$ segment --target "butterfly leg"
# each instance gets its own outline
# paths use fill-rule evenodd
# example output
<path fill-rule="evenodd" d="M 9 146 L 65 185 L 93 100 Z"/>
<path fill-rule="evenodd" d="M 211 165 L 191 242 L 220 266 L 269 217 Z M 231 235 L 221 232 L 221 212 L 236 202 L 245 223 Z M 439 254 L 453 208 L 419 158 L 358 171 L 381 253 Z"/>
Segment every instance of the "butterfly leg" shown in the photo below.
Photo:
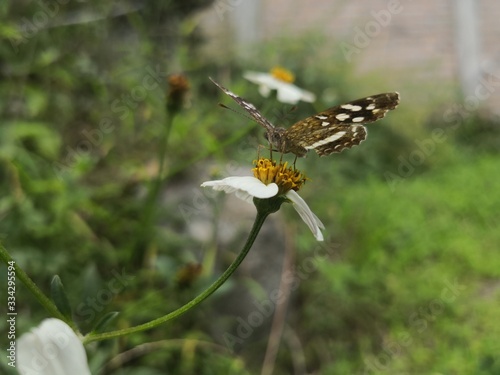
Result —
<path fill-rule="evenodd" d="M 298 157 L 296 154 L 294 160 L 293 165 L 293 169 L 296 170 L 296 162 Z"/>

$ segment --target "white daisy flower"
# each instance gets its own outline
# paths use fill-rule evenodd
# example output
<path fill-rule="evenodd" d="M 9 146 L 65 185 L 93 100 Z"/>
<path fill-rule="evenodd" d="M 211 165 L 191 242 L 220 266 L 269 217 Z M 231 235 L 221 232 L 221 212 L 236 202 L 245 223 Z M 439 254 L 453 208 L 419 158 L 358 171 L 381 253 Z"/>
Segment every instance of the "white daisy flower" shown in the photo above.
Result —
<path fill-rule="evenodd" d="M 253 170 L 255 177 L 249 176 L 240 177 L 236 176 L 226 178 L 222 180 L 208 181 L 203 183 L 201 187 L 211 187 L 216 190 L 224 191 L 227 193 L 235 193 L 237 197 L 247 202 L 252 203 L 254 198 L 265 199 L 269 199 L 280 196 L 285 197 L 287 201 L 291 202 L 293 206 L 318 241 L 324 240 L 321 230 L 325 229 L 323 224 L 297 192 L 306 179 L 300 172 L 289 167 L 287 167 L 287 163 L 277 165 L 276 162 L 266 159 L 259 159 L 256 166 Z"/>
<path fill-rule="evenodd" d="M 259 85 L 259 92 L 262 96 L 267 97 L 269 96 L 272 90 L 277 90 L 277 98 L 279 102 L 290 104 L 296 104 L 300 101 L 313 102 L 317 99 L 314 94 L 308 91 L 302 89 L 292 84 L 294 77 L 292 73 L 285 69 L 276 67 L 269 73 L 265 73 L 250 71 L 244 72 L 243 77 L 253 83 Z"/>
<path fill-rule="evenodd" d="M 91 375 L 87 362 L 85 350 L 80 340 L 73 330 L 65 323 L 59 319 L 51 318 L 45 320 L 37 327 L 30 332 L 22 335 L 17 342 L 17 354 L 18 368 L 21 375 Z"/>

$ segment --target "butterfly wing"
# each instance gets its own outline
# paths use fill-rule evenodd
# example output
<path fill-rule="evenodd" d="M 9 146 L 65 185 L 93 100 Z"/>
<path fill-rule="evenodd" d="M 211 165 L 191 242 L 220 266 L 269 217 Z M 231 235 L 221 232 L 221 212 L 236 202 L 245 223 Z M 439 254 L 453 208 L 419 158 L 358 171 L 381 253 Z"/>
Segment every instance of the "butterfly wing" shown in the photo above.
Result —
<path fill-rule="evenodd" d="M 399 94 L 395 92 L 375 95 L 353 101 L 348 103 L 333 107 L 300 121 L 291 126 L 286 132 L 287 142 L 301 147 L 307 150 L 314 149 L 320 156 L 340 152 L 346 148 L 350 148 L 366 139 L 367 133 L 366 128 L 362 125 L 376 121 L 384 117 L 389 110 L 395 109 L 399 102 Z"/>
<path fill-rule="evenodd" d="M 210 80 L 226 94 L 232 98 L 239 105 L 257 122 L 266 129 L 268 134 L 272 133 L 274 129 L 274 125 L 270 122 L 257 110 L 255 106 L 224 87 L 209 77 Z"/>

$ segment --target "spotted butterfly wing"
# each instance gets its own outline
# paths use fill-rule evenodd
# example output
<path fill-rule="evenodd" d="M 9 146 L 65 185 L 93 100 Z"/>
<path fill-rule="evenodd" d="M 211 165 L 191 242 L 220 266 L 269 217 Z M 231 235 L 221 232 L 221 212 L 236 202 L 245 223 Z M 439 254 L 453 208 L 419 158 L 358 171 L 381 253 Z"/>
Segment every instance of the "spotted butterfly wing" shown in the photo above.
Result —
<path fill-rule="evenodd" d="M 396 108 L 399 102 L 399 96 L 398 92 L 378 94 L 333 107 L 297 122 L 288 129 L 276 127 L 257 110 L 255 106 L 222 86 L 210 78 L 213 83 L 234 100 L 249 113 L 252 118 L 267 130 L 267 138 L 275 149 L 283 153 L 292 153 L 298 156 L 305 156 L 309 150 L 313 149 L 321 156 L 340 152 L 345 149 L 357 145 L 366 139 L 367 133 L 366 129 L 363 125 L 383 118 L 388 111 Z"/>
<path fill-rule="evenodd" d="M 362 125 L 376 121 L 384 117 L 389 110 L 395 109 L 399 102 L 399 95 L 397 92 L 374 95 L 331 108 L 297 122 L 286 131 L 286 136 L 288 140 L 295 144 L 297 148 L 301 147 L 306 150 L 314 149 L 320 156 L 338 153 L 345 149 L 359 144 L 366 139 L 367 133 L 366 128 Z"/>

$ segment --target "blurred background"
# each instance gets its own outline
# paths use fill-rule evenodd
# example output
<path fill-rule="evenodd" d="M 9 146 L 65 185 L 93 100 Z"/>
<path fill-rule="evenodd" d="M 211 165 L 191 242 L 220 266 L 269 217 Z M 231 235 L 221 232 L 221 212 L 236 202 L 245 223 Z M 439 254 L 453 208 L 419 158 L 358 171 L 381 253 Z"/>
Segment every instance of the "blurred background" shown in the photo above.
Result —
<path fill-rule="evenodd" d="M 105 330 L 131 327 L 173 311 L 201 292 L 224 271 L 242 248 L 255 216 L 255 207 L 233 197 L 201 189 L 201 182 L 236 175 L 249 175 L 259 144 L 266 144 L 261 126 L 218 106 L 218 101 L 241 111 L 208 80 L 209 76 L 254 103 L 271 122 L 287 127 L 299 120 L 334 105 L 381 92 L 399 91 L 402 103 L 383 120 L 369 126 L 369 138 L 359 146 L 321 159 L 313 152 L 296 164 L 310 179 L 300 193 L 325 225 L 325 242 L 318 243 L 289 204 L 269 218 L 243 265 L 217 293 L 182 317 L 152 330 L 86 346 L 92 374 L 500 374 L 500 324 L 498 320 L 500 296 L 499 216 L 500 206 L 500 45 L 500 3 L 492 0 L 422 1 L 397 0 L 343 1 L 197 0 L 179 1 L 4 1 L 0 6 L 0 114 L 0 238 L 17 262 L 48 295 L 52 276 L 60 275 L 73 310 L 73 318 L 85 335 L 110 310 L 121 313 Z M 259 94 L 258 87 L 242 78 L 245 71 L 269 72 L 276 67 L 284 67 L 294 74 L 296 85 L 315 94 L 318 100 L 293 106 Z M 38 325 L 48 314 L 17 281 L 18 335 Z M 2 355 L 0 372 L 15 375 Z M 1 266 L 0 277 L 6 281 L 6 267 Z M 0 331 L 8 329 L 3 318 Z"/>

